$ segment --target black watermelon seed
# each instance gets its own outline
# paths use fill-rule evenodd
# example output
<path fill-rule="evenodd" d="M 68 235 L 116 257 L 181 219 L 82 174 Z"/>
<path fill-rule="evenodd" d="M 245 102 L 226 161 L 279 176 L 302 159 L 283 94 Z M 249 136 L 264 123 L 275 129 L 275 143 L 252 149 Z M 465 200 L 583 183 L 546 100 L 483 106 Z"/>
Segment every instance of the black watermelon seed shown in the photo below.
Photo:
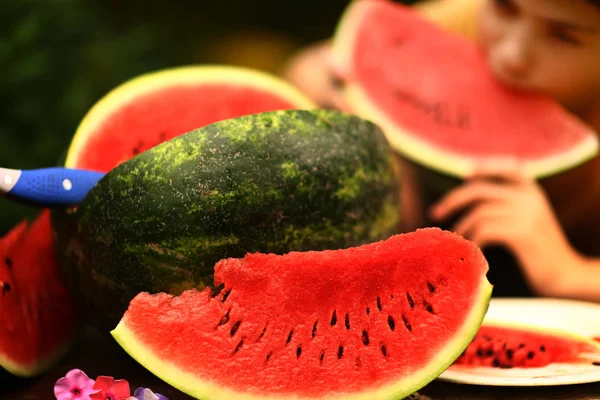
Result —
<path fill-rule="evenodd" d="M 302 348 L 300 347 L 298 347 L 296 351 L 296 355 L 298 359 L 302 353 Z"/>
<path fill-rule="evenodd" d="M 214 287 L 211 291 L 211 295 L 213 298 L 219 295 L 222 290 L 223 290 L 224 286 L 224 284 L 221 284 L 221 285 Z"/>
<path fill-rule="evenodd" d="M 409 331 L 412 331 L 412 327 L 410 323 L 407 318 L 406 318 L 404 314 L 403 313 L 402 317 L 404 324 Z"/>
<path fill-rule="evenodd" d="M 344 350 L 343 346 L 340 345 L 338 349 L 337 358 L 340 359 L 344 356 L 343 355 Z"/>
<path fill-rule="evenodd" d="M 345 318 L 345 326 L 347 330 L 350 330 L 350 322 L 349 315 L 350 314 L 346 313 Z"/>
<path fill-rule="evenodd" d="M 265 326 L 262 331 L 259 337 L 259 340 L 261 340 L 264 336 L 266 332 L 267 328 L 267 326 Z"/>
<path fill-rule="evenodd" d="M 336 325 L 337 321 L 337 315 L 336 310 L 334 310 L 332 315 L 330 323 L 332 327 L 333 326 Z"/>
<path fill-rule="evenodd" d="M 500 366 L 500 362 L 499 360 L 495 358 L 492 363 L 492 364 L 494 367 L 498 367 Z"/>
<path fill-rule="evenodd" d="M 233 337 L 239 328 L 240 324 L 241 324 L 241 320 L 239 320 L 235 322 L 231 329 L 230 334 Z"/>
<path fill-rule="evenodd" d="M 512 360 L 514 355 L 514 353 L 512 349 L 507 349 L 506 351 L 506 355 L 507 359 Z"/>
<path fill-rule="evenodd" d="M 485 353 L 486 356 L 489 357 L 493 355 L 494 354 L 493 349 L 488 349 Z"/>
<path fill-rule="evenodd" d="M 388 354 L 387 351 L 387 347 L 385 345 L 381 345 L 381 351 L 383 356 L 387 358 Z"/>
<path fill-rule="evenodd" d="M 233 354 L 235 354 L 240 350 L 244 343 L 244 338 L 242 338 L 234 350 Z"/>
<path fill-rule="evenodd" d="M 377 299 L 377 307 L 379 311 L 382 311 L 382 307 L 381 300 L 378 296 Z"/>
<path fill-rule="evenodd" d="M 292 339 L 294 331 L 292 328 L 289 333 L 286 341 L 286 345 L 289 344 Z"/>
<path fill-rule="evenodd" d="M 224 295 L 222 299 L 222 302 L 225 302 L 229 296 L 232 290 L 233 289 L 229 289 Z"/>
<path fill-rule="evenodd" d="M 414 303 L 414 302 L 409 292 L 406 293 L 406 294 L 409 305 L 411 309 L 413 309 L 415 304 Z"/>
<path fill-rule="evenodd" d="M 545 352 L 546 350 L 545 346 L 543 345 L 542 346 L 541 345 L 539 349 L 541 352 Z"/>
<path fill-rule="evenodd" d="M 527 357 L 527 358 L 531 360 L 532 359 L 534 358 L 535 354 L 535 352 L 532 351 L 528 352 Z"/>
<path fill-rule="evenodd" d="M 220 326 L 224 325 L 228 323 L 230 318 L 230 310 L 228 310 L 226 314 L 222 317 L 218 324 L 218 326 Z"/>
<path fill-rule="evenodd" d="M 365 330 L 363 330 L 362 335 L 362 341 L 364 345 L 369 345 L 369 339 L 368 332 Z"/>
<path fill-rule="evenodd" d="M 391 330 L 394 331 L 395 327 L 395 322 L 392 316 L 388 316 L 388 324 Z"/>
<path fill-rule="evenodd" d="M 483 350 L 480 348 L 478 348 L 476 352 L 476 355 L 479 357 L 483 357 Z"/>
<path fill-rule="evenodd" d="M 6 266 L 11 267 L 13 266 L 13 262 L 11 258 L 7 257 L 6 256 L 5 261 Z"/>
<path fill-rule="evenodd" d="M 424 306 L 428 313 L 434 314 L 434 311 L 432 306 L 428 302 L 424 300 L 423 303 Z"/>
<path fill-rule="evenodd" d="M 316 321 L 315 322 L 313 326 L 312 332 L 311 334 L 313 338 L 316 336 L 317 327 L 318 325 L 318 320 Z"/>
<path fill-rule="evenodd" d="M 434 285 L 430 282 L 428 281 L 427 283 L 428 289 L 430 293 L 434 293 L 436 289 Z"/>

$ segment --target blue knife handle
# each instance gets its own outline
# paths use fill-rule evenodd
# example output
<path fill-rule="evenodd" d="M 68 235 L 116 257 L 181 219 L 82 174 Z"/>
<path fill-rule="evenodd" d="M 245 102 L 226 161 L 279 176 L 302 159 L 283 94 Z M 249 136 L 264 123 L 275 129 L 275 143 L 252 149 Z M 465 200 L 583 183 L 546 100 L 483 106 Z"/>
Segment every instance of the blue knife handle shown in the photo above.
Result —
<path fill-rule="evenodd" d="M 100 172 L 84 170 L 56 167 L 54 168 L 48 168 L 32 170 L 12 171 L 18 173 L 11 189 L 6 192 L 6 195 L 15 199 L 45 207 L 79 204 L 89 192 L 105 174 Z"/>

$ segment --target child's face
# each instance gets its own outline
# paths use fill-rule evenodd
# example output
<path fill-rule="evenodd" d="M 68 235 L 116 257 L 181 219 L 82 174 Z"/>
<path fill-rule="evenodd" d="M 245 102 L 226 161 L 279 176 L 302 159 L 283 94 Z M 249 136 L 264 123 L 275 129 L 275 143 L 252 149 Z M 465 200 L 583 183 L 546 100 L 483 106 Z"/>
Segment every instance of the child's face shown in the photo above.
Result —
<path fill-rule="evenodd" d="M 500 80 L 510 85 L 529 90 L 540 91 L 554 97 L 567 107 L 578 113 L 585 113 L 590 106 L 597 106 L 600 101 L 600 7 L 586 0 L 487 0 L 481 15 L 480 23 L 481 39 L 493 72 Z"/>

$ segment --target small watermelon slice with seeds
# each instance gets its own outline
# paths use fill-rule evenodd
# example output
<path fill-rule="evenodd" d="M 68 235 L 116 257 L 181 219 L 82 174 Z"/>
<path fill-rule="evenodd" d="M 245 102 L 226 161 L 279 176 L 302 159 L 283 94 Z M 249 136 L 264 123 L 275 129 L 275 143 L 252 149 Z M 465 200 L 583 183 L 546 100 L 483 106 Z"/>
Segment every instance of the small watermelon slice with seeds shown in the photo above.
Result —
<path fill-rule="evenodd" d="M 40 375 L 53 365 L 66 351 L 76 332 L 77 323 L 72 300 L 59 274 L 51 227 L 50 214 L 49 210 L 45 210 L 31 223 L 24 221 L 19 224 L 4 237 L 0 239 L 0 367 L 17 376 L 29 377 Z"/>
<path fill-rule="evenodd" d="M 588 337 L 572 333 L 565 329 L 546 328 L 533 325 L 516 324 L 505 321 L 485 322 L 480 328 L 477 334 L 465 351 L 453 364 L 462 367 L 487 367 L 508 369 L 515 368 L 539 368 L 554 363 L 568 362 L 575 363 L 592 363 L 600 361 L 600 344 Z M 593 358 L 590 362 L 589 357 Z"/>
<path fill-rule="evenodd" d="M 410 395 L 440 375 L 462 352 L 478 330 L 488 306 L 492 288 L 486 278 L 487 262 L 476 245 L 455 234 L 435 228 L 428 228 L 362 246 L 338 250 L 292 252 L 282 255 L 253 253 L 239 259 L 232 258 L 221 260 L 215 267 L 215 289 L 187 291 L 177 297 L 171 295 L 142 293 L 133 299 L 128 310 L 112 334 L 125 351 L 150 371 L 168 383 L 195 398 L 209 400 L 294 399 L 396 400 Z"/>

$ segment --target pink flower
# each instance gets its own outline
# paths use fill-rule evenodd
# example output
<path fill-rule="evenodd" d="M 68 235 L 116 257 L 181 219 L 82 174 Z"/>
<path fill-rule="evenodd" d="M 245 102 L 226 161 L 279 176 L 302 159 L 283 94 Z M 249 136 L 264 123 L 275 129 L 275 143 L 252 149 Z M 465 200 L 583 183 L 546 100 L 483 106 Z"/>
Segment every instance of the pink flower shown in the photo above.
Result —
<path fill-rule="evenodd" d="M 127 400 L 130 396 L 130 388 L 129 383 L 125 380 L 116 380 L 112 377 L 104 376 L 98 376 L 94 385 L 94 389 L 99 389 L 100 391 L 91 395 L 90 400 Z"/>
<path fill-rule="evenodd" d="M 98 391 L 93 388 L 94 384 L 94 380 L 90 379 L 84 372 L 78 369 L 73 369 L 68 372 L 65 377 L 58 379 L 54 387 L 54 393 L 57 400 L 91 400 L 89 395 L 95 393 Z"/>

